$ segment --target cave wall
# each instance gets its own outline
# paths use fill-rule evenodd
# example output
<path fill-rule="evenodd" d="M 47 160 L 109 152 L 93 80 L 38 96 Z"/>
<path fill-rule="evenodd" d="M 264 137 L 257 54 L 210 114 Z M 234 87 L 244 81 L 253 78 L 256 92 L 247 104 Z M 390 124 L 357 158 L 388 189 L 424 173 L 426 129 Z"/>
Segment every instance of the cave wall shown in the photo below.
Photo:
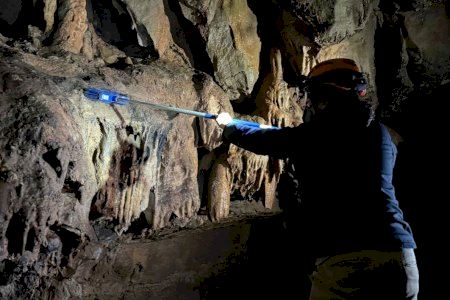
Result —
<path fill-rule="evenodd" d="M 34 286 L 36 295 L 49 288 L 47 278 L 54 278 L 70 269 L 77 275 L 75 264 L 80 249 L 98 240 L 105 230 L 113 236 L 129 235 L 144 230 L 155 232 L 170 227 L 196 227 L 211 221 L 216 222 L 229 218 L 231 203 L 236 200 L 259 201 L 268 210 L 278 208 L 277 186 L 284 169 L 284 162 L 251 153 L 233 146 L 221 145 L 221 131 L 214 121 L 167 113 L 140 106 L 109 106 L 87 100 L 83 95 L 83 89 L 89 86 L 118 90 L 136 99 L 214 113 L 227 111 L 240 118 L 281 126 L 300 125 L 302 116 L 300 79 L 317 63 L 330 58 L 345 57 L 355 59 L 369 79 L 370 98 L 379 105 L 378 116 L 398 133 L 399 140 L 412 136 L 418 116 L 417 103 L 437 89 L 447 86 L 450 61 L 449 8 L 447 1 L 321 0 L 237 1 L 153 0 L 145 1 L 123 0 L 1 0 L 0 5 L 0 217 L 0 267 L 3 273 L 0 282 L 0 295 L 7 297 L 27 297 L 31 295 L 27 285 Z"/>

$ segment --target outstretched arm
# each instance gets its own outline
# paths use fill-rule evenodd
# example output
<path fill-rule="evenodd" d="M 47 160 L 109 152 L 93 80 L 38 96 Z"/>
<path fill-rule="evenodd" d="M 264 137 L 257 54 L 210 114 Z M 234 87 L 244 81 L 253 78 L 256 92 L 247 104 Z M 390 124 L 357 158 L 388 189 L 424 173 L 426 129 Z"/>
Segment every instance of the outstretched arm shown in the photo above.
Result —
<path fill-rule="evenodd" d="M 297 140 L 300 138 L 302 130 L 302 126 L 293 128 L 286 127 L 284 128 L 269 128 L 265 129 L 239 124 L 233 124 L 230 118 L 219 113 L 218 122 L 224 129 L 223 136 L 224 141 L 229 142 L 260 155 L 268 155 L 280 158 L 285 158 L 291 153 L 297 150 Z"/>

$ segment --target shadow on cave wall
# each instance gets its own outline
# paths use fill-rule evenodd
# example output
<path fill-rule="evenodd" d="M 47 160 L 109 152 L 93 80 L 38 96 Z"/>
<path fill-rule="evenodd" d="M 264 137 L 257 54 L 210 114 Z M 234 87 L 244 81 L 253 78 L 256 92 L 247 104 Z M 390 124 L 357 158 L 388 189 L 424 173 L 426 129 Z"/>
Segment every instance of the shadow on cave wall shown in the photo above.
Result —
<path fill-rule="evenodd" d="M 138 39 L 138 34 L 148 34 L 145 29 L 134 28 L 133 20 L 128 11 L 125 4 L 120 1 L 114 0 L 88 0 L 87 5 L 88 19 L 93 25 L 97 34 L 107 43 L 115 46 L 124 52 L 127 56 L 139 58 L 146 58 L 150 57 L 154 58 L 158 58 L 159 56 L 150 37 L 145 38 L 149 45 L 140 45 Z"/>
<path fill-rule="evenodd" d="M 379 5 L 384 15 L 384 21 L 375 31 L 375 64 L 377 72 L 377 83 L 380 106 L 378 111 L 383 122 L 397 131 L 403 140 L 398 146 L 398 154 L 394 179 L 397 196 L 406 219 L 411 225 L 418 248 L 416 252 L 419 270 L 421 274 L 419 299 L 440 299 L 445 285 L 439 275 L 445 270 L 439 258 L 443 253 L 440 242 L 445 234 L 443 230 L 446 217 L 442 195 L 448 194 L 445 188 L 447 184 L 441 174 L 447 173 L 449 148 L 444 141 L 448 133 L 443 129 L 448 127 L 446 122 L 449 109 L 448 96 L 450 92 L 450 85 L 447 78 L 434 75 L 427 67 L 416 44 L 410 39 L 405 24 L 405 17 L 397 11 L 407 11 L 423 4 L 418 1 L 387 1 L 382 0 Z M 446 2 L 446 11 L 448 16 L 449 6 Z"/>
<path fill-rule="evenodd" d="M 179 1 L 172 1 L 163 1 L 165 12 L 169 18 L 171 34 L 175 43 L 187 53 L 191 61 L 190 62 L 195 69 L 206 73 L 214 78 L 214 68 L 211 60 L 206 50 L 207 49 L 206 42 L 202 37 L 197 27 L 183 15 Z M 206 24 L 207 20 L 203 20 L 204 24 Z M 181 35 L 179 31 L 183 32 Z"/>
<path fill-rule="evenodd" d="M 28 25 L 34 25 L 41 29 L 45 29 L 45 23 L 43 15 L 43 1 L 23 0 L 2 0 L 0 3 L 0 27 L 1 33 L 8 37 L 16 39 L 24 38 L 28 33 Z M 37 10 L 40 13 L 36 13 Z"/>
<path fill-rule="evenodd" d="M 408 104 L 405 106 L 399 128 L 404 140 L 399 146 L 398 158 L 396 166 L 394 179 L 398 198 L 407 220 L 412 227 L 418 248 L 416 252 L 419 269 L 421 274 L 419 299 L 440 299 L 445 285 L 440 274 L 446 270 L 441 258 L 446 255 L 441 243 L 443 237 L 447 235 L 445 221 L 448 219 L 445 200 L 447 181 L 442 174 L 448 173 L 448 155 L 450 148 L 445 140 L 448 133 L 443 129 L 448 127 L 447 123 L 450 106 L 447 99 L 450 92 L 450 84 L 448 83 L 427 94 L 421 93 L 415 93 L 410 96 Z"/>

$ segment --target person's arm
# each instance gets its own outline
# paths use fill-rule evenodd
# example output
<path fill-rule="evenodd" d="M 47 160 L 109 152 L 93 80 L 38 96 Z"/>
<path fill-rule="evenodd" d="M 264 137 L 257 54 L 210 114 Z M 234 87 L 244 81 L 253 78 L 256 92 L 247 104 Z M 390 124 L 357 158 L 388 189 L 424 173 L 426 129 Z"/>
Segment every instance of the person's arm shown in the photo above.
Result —
<path fill-rule="evenodd" d="M 388 130 L 386 126 L 380 123 L 381 129 L 381 172 L 382 188 L 382 192 L 390 199 L 396 201 L 395 190 L 392 182 L 393 178 L 393 173 L 397 152 L 396 146 L 393 142 Z"/>
<path fill-rule="evenodd" d="M 300 139 L 302 130 L 301 126 L 293 128 L 288 127 L 272 129 L 265 129 L 239 124 L 234 124 L 230 121 L 229 123 L 221 123 L 219 118 L 218 124 L 225 125 L 222 138 L 226 142 L 228 142 L 260 155 L 268 155 L 283 159 L 293 152 L 297 150 L 298 139 Z"/>
<path fill-rule="evenodd" d="M 399 203 L 396 197 L 395 190 L 393 183 L 393 176 L 395 164 L 397 153 L 397 149 L 387 128 L 385 125 L 381 124 L 381 191 L 383 195 L 384 199 L 388 200 L 387 208 L 387 212 L 392 215 L 393 218 L 403 225 L 404 229 L 411 231 L 408 224 L 403 220 L 403 213 L 399 206 Z"/>
<path fill-rule="evenodd" d="M 381 124 L 381 189 L 384 199 L 388 201 L 387 206 L 387 213 L 391 216 L 390 225 L 394 230 L 396 235 L 400 237 L 404 246 L 407 245 L 407 248 L 416 248 L 416 245 L 412 236 L 412 231 L 409 224 L 404 219 L 403 212 L 400 208 L 399 203 L 396 197 L 394 186 L 392 182 L 393 178 L 393 172 L 397 153 L 397 149 L 387 128 L 387 127 Z M 393 218 L 396 222 L 392 222 Z"/>

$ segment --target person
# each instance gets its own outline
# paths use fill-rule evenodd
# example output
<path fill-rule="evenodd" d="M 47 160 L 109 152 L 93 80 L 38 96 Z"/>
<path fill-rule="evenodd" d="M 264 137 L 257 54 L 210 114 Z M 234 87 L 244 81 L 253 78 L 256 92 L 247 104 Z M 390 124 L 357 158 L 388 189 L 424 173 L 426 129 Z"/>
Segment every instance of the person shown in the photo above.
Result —
<path fill-rule="evenodd" d="M 293 165 L 295 176 L 299 183 L 298 191 L 301 198 L 301 223 L 303 244 L 309 246 L 314 258 L 315 268 L 311 275 L 310 299 L 417 299 L 419 287 L 419 275 L 414 252 L 416 246 L 410 226 L 405 220 L 396 197 L 392 179 L 397 150 L 386 126 L 374 120 L 374 108 L 366 94 L 366 81 L 354 60 L 339 58 L 325 61 L 316 65 L 307 76 L 306 91 L 308 103 L 303 116 L 304 121 L 300 126 L 275 129 L 262 129 L 233 123 L 231 116 L 226 111 L 219 114 L 216 121 L 223 129 L 223 140 L 260 155 L 267 155 L 282 159 L 288 158 Z"/>

